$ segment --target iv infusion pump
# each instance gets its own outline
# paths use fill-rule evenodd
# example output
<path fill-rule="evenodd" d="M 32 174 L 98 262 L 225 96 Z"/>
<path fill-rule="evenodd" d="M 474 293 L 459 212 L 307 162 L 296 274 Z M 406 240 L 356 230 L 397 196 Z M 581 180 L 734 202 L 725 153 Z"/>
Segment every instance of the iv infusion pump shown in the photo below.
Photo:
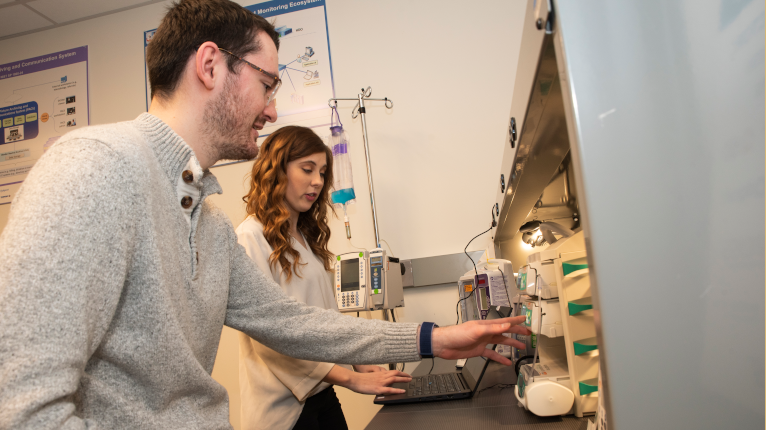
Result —
<path fill-rule="evenodd" d="M 477 264 L 477 269 L 466 272 L 458 281 L 459 302 L 463 321 L 480 320 L 485 320 L 489 314 L 491 306 L 500 307 L 512 307 L 515 298 L 518 294 L 514 277 L 512 264 L 509 260 L 494 259 Z"/>
<path fill-rule="evenodd" d="M 488 277 L 486 273 L 481 273 L 474 276 L 474 271 L 468 271 L 464 276 L 459 279 L 458 283 L 462 321 L 481 320 L 486 319 L 489 312 L 491 303 Z"/>
<path fill-rule="evenodd" d="M 338 255 L 335 267 L 336 300 L 338 308 L 341 312 L 367 310 L 368 283 L 367 280 L 367 267 L 368 253 L 366 251 L 355 253 L 349 253 Z"/>
<path fill-rule="evenodd" d="M 371 251 L 369 260 L 371 281 L 370 297 L 371 301 L 370 306 L 371 310 L 390 309 L 404 306 L 402 278 L 403 270 L 398 258 L 392 257 L 388 257 L 385 250 L 381 248 L 376 248 Z"/>
<path fill-rule="evenodd" d="M 402 282 L 402 268 L 398 258 L 388 257 L 384 249 L 376 248 L 369 252 L 365 251 L 342 254 L 336 257 L 335 274 L 335 293 L 338 309 L 342 312 L 353 312 L 371 310 L 391 309 L 404 306 Z"/>

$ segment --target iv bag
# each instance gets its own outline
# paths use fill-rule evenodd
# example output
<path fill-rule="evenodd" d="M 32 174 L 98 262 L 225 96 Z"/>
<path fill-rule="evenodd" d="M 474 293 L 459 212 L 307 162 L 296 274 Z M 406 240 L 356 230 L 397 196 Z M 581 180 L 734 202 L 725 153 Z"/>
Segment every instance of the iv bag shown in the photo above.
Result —
<path fill-rule="evenodd" d="M 331 133 L 329 140 L 333 155 L 333 164 L 334 190 L 331 195 L 332 203 L 344 206 L 350 203 L 355 203 L 355 192 L 353 186 L 353 180 L 351 162 L 348 152 L 349 142 L 343 127 L 339 125 L 330 127 Z"/>

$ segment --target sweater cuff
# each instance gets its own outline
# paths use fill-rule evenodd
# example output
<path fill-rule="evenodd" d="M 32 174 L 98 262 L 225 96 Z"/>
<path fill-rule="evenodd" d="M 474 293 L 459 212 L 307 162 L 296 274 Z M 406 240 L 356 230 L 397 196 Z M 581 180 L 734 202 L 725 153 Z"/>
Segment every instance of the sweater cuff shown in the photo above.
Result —
<path fill-rule="evenodd" d="M 384 340 L 386 347 L 384 363 L 395 363 L 420 361 L 421 357 L 418 353 L 418 342 L 417 331 L 420 325 L 416 323 L 398 323 L 394 324 L 386 324 L 384 335 Z"/>

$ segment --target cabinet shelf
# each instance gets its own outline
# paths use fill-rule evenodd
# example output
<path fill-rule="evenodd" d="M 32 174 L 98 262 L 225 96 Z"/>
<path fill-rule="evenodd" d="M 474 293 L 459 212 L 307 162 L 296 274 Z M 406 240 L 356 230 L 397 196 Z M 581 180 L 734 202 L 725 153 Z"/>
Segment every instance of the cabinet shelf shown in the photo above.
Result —
<path fill-rule="evenodd" d="M 591 297 L 587 297 L 581 299 L 569 301 L 568 304 L 568 312 L 570 316 L 575 315 L 579 313 L 593 308 L 592 299 Z"/>
<path fill-rule="evenodd" d="M 588 258 L 584 257 L 562 262 L 562 268 L 564 277 L 573 277 L 588 273 L 588 268 L 587 259 Z"/>
<path fill-rule="evenodd" d="M 598 391 L 598 378 L 594 378 L 586 380 L 579 381 L 579 390 L 581 395 L 586 395 Z"/>
<path fill-rule="evenodd" d="M 597 337 L 589 338 L 573 342 L 574 346 L 574 355 L 580 355 L 590 351 L 597 350 L 598 348 L 597 341 Z"/>

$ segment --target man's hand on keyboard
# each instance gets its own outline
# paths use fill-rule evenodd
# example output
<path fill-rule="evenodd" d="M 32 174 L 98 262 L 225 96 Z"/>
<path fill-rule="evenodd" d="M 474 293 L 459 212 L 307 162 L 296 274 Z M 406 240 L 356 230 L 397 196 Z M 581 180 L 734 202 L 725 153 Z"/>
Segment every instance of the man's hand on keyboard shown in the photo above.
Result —
<path fill-rule="evenodd" d="M 440 327 L 434 328 L 432 339 L 433 351 L 435 356 L 446 359 L 470 358 L 476 356 L 483 356 L 506 365 L 511 365 L 510 360 L 490 349 L 486 349 L 486 344 L 500 344 L 509 345 L 519 349 L 525 349 L 525 344 L 511 338 L 503 336 L 503 333 L 513 333 L 527 335 L 532 333 L 526 328 L 521 325 L 525 321 L 525 316 L 519 316 L 492 320 L 470 321 L 456 326 Z"/>

